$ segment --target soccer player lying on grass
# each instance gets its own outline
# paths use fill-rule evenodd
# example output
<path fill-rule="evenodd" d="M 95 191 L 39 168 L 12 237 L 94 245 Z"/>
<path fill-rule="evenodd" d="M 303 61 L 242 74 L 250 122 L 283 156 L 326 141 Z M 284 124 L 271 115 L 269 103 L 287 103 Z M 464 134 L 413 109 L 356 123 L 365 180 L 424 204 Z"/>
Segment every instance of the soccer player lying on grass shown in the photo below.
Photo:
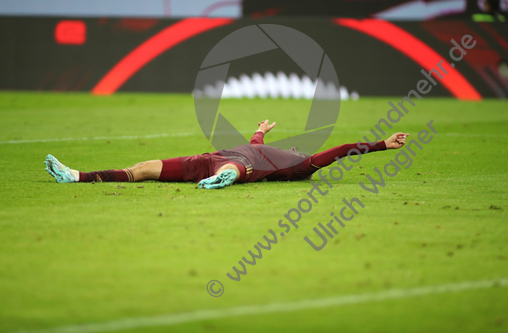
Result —
<path fill-rule="evenodd" d="M 164 182 L 199 182 L 199 188 L 213 189 L 226 187 L 234 183 L 256 182 L 265 179 L 269 181 L 292 181 L 308 179 L 318 170 L 333 163 L 339 158 L 346 157 L 350 149 L 355 149 L 363 154 L 383 150 L 400 148 L 405 144 L 406 138 L 409 134 L 399 132 L 394 134 L 386 140 L 377 142 L 372 145 L 368 143 L 342 145 L 311 156 L 297 152 L 294 148 L 290 150 L 283 150 L 265 145 L 263 141 L 264 135 L 274 128 L 275 122 L 271 124 L 267 120 L 259 123 L 259 127 L 248 145 L 244 145 L 231 149 L 198 155 L 160 160 L 155 160 L 139 163 L 130 168 L 119 170 L 111 170 L 88 172 L 81 172 L 69 168 L 61 163 L 53 155 L 48 155 L 45 162 L 47 171 L 60 183 L 85 182 L 137 182 L 147 180 L 156 180 Z"/>

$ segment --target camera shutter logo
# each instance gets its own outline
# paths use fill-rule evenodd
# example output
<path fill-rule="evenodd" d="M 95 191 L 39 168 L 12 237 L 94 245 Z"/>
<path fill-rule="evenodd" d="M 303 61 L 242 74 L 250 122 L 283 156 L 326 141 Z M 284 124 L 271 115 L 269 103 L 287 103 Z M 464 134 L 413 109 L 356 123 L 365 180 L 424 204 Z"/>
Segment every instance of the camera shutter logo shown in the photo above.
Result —
<path fill-rule="evenodd" d="M 285 26 L 273 24 L 260 24 L 241 28 L 229 34 L 215 45 L 207 55 L 196 78 L 194 90 L 199 90 L 203 91 L 206 85 L 217 86 L 219 91 L 216 96 L 194 96 L 195 108 L 198 121 L 205 136 L 217 150 L 229 149 L 249 143 L 242 135 L 218 110 L 222 92 L 231 62 L 241 58 L 280 48 L 314 81 L 317 81 L 312 104 L 307 119 L 304 133 L 285 139 L 269 143 L 268 145 L 282 149 L 290 149 L 295 146 L 301 151 L 311 154 L 315 153 L 325 142 L 332 132 L 339 114 L 340 104 L 340 99 L 326 99 L 327 93 L 327 84 L 334 84 L 338 89 L 339 83 L 335 69 L 329 58 L 320 46 L 308 36 L 297 30 Z M 262 163 L 254 168 L 267 170 L 272 164 L 279 168 L 292 166 L 286 161 L 270 161 L 273 163 Z M 295 159 L 293 165 L 302 161 Z"/>

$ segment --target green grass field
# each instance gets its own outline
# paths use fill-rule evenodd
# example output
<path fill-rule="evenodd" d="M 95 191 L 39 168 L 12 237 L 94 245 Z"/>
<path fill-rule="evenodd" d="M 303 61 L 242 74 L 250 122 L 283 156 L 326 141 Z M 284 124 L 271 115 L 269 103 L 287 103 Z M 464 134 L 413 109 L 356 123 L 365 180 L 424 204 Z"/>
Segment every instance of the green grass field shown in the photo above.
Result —
<path fill-rule="evenodd" d="M 214 150 L 199 128 L 191 95 L 158 95 L 120 94 L 101 98 L 87 94 L 0 93 L 0 332 L 99 332 L 115 330 L 122 332 L 391 332 L 503 332 L 508 331 L 508 215 L 508 103 L 496 99 L 478 103 L 425 97 L 392 129 L 416 135 L 432 118 L 439 134 L 414 157 L 412 167 L 389 179 L 377 195 L 364 191 L 358 184 L 376 166 L 380 168 L 396 156 L 397 150 L 366 155 L 309 213 L 304 215 L 297 230 L 292 230 L 258 261 L 238 283 L 225 275 L 271 228 L 278 232 L 277 222 L 311 189 L 310 181 L 243 184 L 216 191 L 198 190 L 193 183 L 132 183 L 58 184 L 45 172 L 43 161 L 49 152 L 71 167 L 83 171 L 124 168 L 141 161 L 210 152 Z M 305 125 L 310 102 L 290 100 L 238 100 L 221 102 L 221 111 L 247 138 L 257 129 L 256 122 L 267 118 L 279 124 L 266 138 L 266 142 L 296 135 Z M 364 98 L 357 102 L 343 101 L 336 129 L 321 150 L 361 139 L 389 109 L 387 98 Z M 342 207 L 341 198 L 360 197 L 366 207 L 317 253 L 303 240 L 319 222 L 328 223 L 330 211 Z M 224 295 L 216 298 L 209 296 L 205 285 L 214 278 L 224 284 Z M 353 295 L 349 304 L 314 307 L 322 299 Z M 464 286 L 462 291 L 436 292 L 435 285 Z M 245 311 L 237 307 L 273 304 L 281 305 Z M 434 291 L 415 296 L 411 291 L 424 286 Z M 485 288 L 476 287 L 476 281 L 487 281 Z M 380 299 L 391 291 L 400 296 Z M 213 310 L 209 318 L 200 310 Z M 73 326 L 92 323 L 99 326 Z M 188 318 L 184 323 L 173 318 Z"/>

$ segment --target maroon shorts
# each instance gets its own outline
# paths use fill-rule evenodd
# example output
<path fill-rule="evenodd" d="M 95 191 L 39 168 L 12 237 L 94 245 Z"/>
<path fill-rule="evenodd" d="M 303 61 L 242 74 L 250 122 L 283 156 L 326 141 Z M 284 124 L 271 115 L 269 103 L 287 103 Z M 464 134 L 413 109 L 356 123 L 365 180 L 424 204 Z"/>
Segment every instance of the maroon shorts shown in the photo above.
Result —
<path fill-rule="evenodd" d="M 236 181 L 242 181 L 245 177 L 245 167 L 237 163 L 233 162 L 219 154 L 207 154 L 173 158 L 162 160 L 163 165 L 159 181 L 168 182 L 198 182 L 215 174 L 219 168 L 226 164 L 231 163 L 235 164 L 240 171 L 240 178 Z"/>
<path fill-rule="evenodd" d="M 171 182 L 179 182 L 183 181 L 183 175 L 181 162 L 179 157 L 175 158 L 162 160 L 163 165 L 161 173 L 158 181 Z"/>

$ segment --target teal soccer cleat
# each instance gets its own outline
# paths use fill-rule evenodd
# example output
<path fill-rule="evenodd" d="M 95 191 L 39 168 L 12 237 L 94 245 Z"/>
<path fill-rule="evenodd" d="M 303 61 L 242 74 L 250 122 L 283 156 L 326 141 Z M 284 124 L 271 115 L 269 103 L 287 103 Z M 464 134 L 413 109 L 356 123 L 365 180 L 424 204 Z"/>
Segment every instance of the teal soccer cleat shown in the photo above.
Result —
<path fill-rule="evenodd" d="M 72 183 L 76 181 L 69 168 L 60 162 L 52 155 L 48 154 L 45 161 L 46 169 L 50 175 L 54 177 L 58 183 Z"/>
<path fill-rule="evenodd" d="M 228 170 L 223 170 L 220 174 L 201 180 L 198 185 L 199 188 L 212 189 L 218 189 L 223 188 L 229 186 L 234 182 L 237 177 L 236 171 L 230 169 Z"/>

